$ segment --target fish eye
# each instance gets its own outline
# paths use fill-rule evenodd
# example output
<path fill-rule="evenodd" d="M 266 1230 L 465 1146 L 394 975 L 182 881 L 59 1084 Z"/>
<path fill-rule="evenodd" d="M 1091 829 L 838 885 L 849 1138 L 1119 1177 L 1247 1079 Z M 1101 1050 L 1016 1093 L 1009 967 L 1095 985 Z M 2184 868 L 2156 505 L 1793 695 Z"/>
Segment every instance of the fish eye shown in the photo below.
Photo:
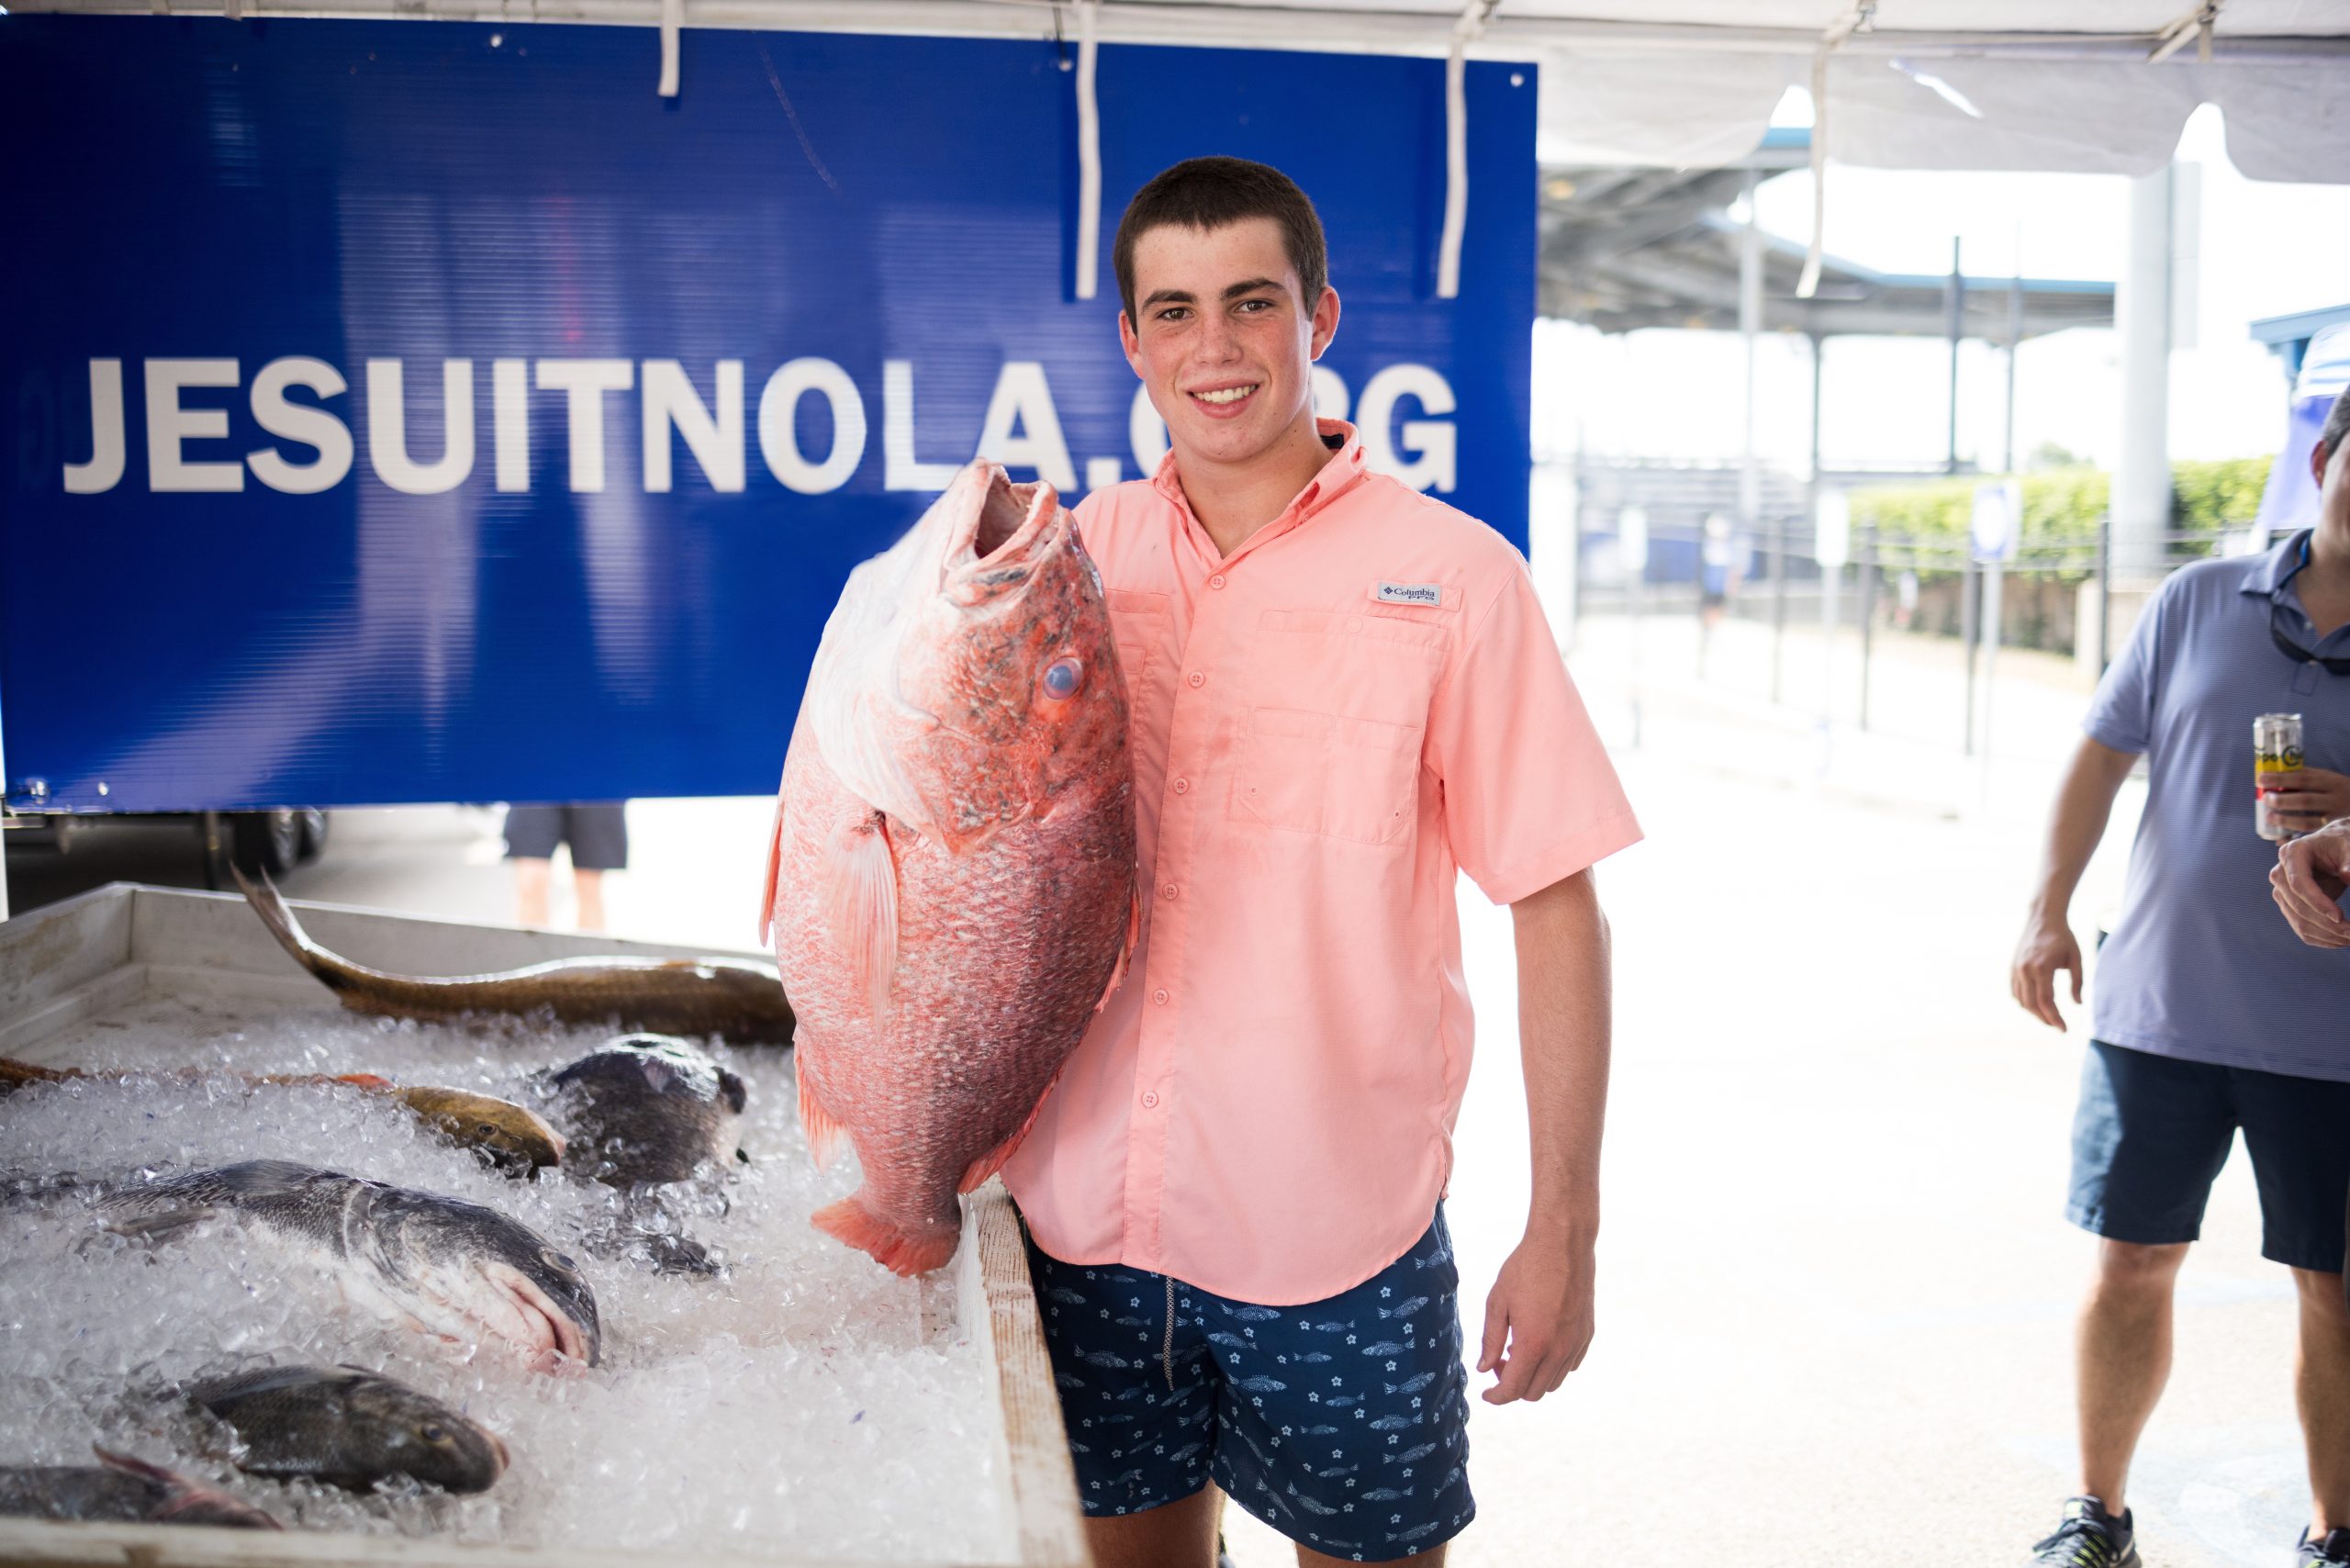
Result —
<path fill-rule="evenodd" d="M 552 1248 L 545 1248 L 541 1250 L 541 1259 L 552 1267 L 566 1271 L 576 1271 L 576 1263 L 569 1257 Z"/>
<path fill-rule="evenodd" d="M 426 1442 L 436 1445 L 444 1445 L 450 1441 L 450 1435 L 445 1428 L 436 1424 L 428 1424 L 420 1428 L 420 1435 Z"/>
<path fill-rule="evenodd" d="M 1082 681 L 1083 665 L 1075 656 L 1066 656 L 1053 662 L 1044 672 L 1043 684 L 1046 694 L 1057 700 L 1066 700 L 1075 694 Z"/>

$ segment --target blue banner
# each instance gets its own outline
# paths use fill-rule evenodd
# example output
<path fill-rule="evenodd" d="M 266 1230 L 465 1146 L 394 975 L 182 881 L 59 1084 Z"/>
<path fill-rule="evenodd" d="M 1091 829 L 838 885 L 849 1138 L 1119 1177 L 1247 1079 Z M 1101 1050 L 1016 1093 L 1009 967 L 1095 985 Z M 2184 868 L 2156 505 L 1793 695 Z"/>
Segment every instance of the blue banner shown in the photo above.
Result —
<path fill-rule="evenodd" d="M 0 191 L 13 235 L 1 250 L 0 693 L 10 783 L 43 778 L 54 807 L 121 811 L 766 792 L 773 788 L 816 638 L 850 566 L 893 540 L 975 449 L 1080 496 L 1147 472 L 1165 439 L 1118 348 L 1110 241 L 1126 197 L 1167 163 L 1213 151 L 1282 166 L 1320 207 L 1345 314 L 1316 400 L 1361 424 L 1372 460 L 1525 542 L 1536 185 L 1532 66 L 1468 67 L 1469 214 L 1459 299 L 1434 297 L 1446 162 L 1441 62 L 1131 46 L 1101 50 L 1101 297 L 1074 297 L 1078 161 L 1072 49 L 1047 42 L 687 30 L 679 97 L 657 97 L 652 29 L 435 22 L 0 17 Z"/>

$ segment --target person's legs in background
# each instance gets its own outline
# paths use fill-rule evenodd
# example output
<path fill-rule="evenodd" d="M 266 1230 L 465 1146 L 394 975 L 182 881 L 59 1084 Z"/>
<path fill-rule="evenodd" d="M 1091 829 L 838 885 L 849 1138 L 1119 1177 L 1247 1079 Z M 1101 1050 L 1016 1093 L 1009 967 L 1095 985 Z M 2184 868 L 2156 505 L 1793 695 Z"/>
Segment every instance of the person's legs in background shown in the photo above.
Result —
<path fill-rule="evenodd" d="M 624 801 L 572 804 L 565 809 L 565 834 L 570 844 L 577 909 L 576 928 L 583 932 L 601 932 L 607 925 L 602 883 L 603 872 L 626 869 L 628 847 Z"/>
<path fill-rule="evenodd" d="M 552 857 L 565 835 L 564 807 L 557 805 L 519 803 L 509 806 L 504 826 L 507 857 L 514 867 L 517 924 L 543 928 L 550 923 L 549 902 Z"/>
<path fill-rule="evenodd" d="M 576 930 L 599 933 L 605 930 L 606 919 L 602 891 L 602 872 L 597 868 L 577 867 L 575 863 L 574 882 L 576 904 Z"/>
<path fill-rule="evenodd" d="M 550 859 L 530 857 L 513 858 L 516 906 L 515 921 L 520 925 L 543 928 L 549 924 L 549 903 L 552 867 Z"/>

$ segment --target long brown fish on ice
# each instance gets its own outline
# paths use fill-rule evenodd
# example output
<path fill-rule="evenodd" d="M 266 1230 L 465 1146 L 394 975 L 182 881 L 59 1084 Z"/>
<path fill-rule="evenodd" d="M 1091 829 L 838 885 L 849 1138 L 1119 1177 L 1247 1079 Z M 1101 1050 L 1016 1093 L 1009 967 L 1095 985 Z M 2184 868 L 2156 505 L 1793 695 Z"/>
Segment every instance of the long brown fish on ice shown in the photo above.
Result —
<path fill-rule="evenodd" d="M 937 1267 L 954 1255 L 959 1233 L 957 1193 L 977 1188 L 1013 1154 L 1094 1013 L 1118 982 L 1136 936 L 1136 831 L 1125 694 L 1099 576 L 1049 485 L 1013 486 L 999 465 L 972 463 L 898 545 L 853 572 L 816 655 L 782 777 L 763 918 L 800 1022 L 795 1057 L 802 1119 L 820 1162 L 845 1134 L 858 1152 L 865 1183 L 856 1193 L 815 1214 L 814 1224 L 904 1275 Z"/>
<path fill-rule="evenodd" d="M 432 1021 L 478 1014 L 530 1015 L 549 1012 L 559 1023 L 590 1024 L 617 1019 L 624 1029 L 674 1035 L 717 1035 L 734 1044 L 789 1044 L 795 1017 L 776 971 L 763 964 L 712 957 L 690 960 L 615 956 L 557 960 L 509 971 L 447 978 L 393 975 L 357 965 L 325 948 L 308 935 L 265 874 L 257 887 L 236 870 L 239 886 L 271 933 L 295 959 L 335 992 L 346 1008 L 366 1014 Z"/>

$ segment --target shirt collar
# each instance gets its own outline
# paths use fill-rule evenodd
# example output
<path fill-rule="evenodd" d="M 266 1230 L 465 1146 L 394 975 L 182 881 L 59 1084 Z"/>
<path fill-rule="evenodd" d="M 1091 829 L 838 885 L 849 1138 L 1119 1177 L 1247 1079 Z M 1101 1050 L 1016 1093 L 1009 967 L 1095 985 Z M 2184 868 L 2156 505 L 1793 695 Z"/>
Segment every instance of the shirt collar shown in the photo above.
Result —
<path fill-rule="evenodd" d="M 1366 461 L 1357 428 L 1342 420 L 1316 419 L 1317 434 L 1333 451 L 1330 458 L 1276 519 L 1252 535 L 1241 550 L 1252 548 L 1259 541 L 1303 523 L 1353 487 L 1366 474 Z M 1178 477 L 1175 454 L 1171 448 L 1161 459 L 1152 479 L 1153 486 L 1189 519 L 1192 511 Z"/>
<path fill-rule="evenodd" d="M 2280 599 L 2293 577 L 2309 564 L 2312 530 L 2305 529 L 2289 535 L 2267 552 L 2247 562 L 2240 591 L 2275 600 Z"/>

